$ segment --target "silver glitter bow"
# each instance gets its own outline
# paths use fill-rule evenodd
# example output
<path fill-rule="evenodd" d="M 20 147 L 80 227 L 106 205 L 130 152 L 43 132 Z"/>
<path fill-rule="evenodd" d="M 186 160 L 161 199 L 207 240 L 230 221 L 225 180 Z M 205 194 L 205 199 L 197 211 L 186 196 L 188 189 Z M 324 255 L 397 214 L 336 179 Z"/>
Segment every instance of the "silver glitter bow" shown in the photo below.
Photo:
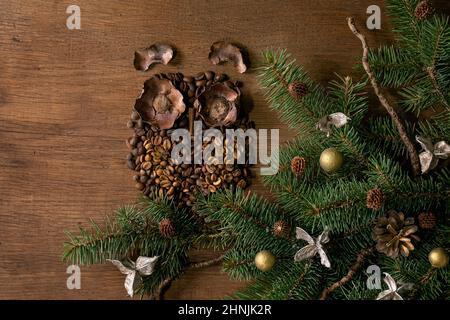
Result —
<path fill-rule="evenodd" d="M 383 291 L 377 296 L 376 300 L 403 300 L 402 296 L 398 292 L 410 290 L 412 289 L 414 285 L 412 284 L 405 284 L 398 288 L 396 283 L 395 281 L 390 274 L 386 273 L 384 273 L 385 276 L 383 280 L 387 285 L 388 289 Z"/>
<path fill-rule="evenodd" d="M 153 257 L 149 257 L 139 256 L 135 263 L 130 261 L 130 267 L 126 267 L 121 261 L 117 260 L 107 260 L 117 267 L 121 273 L 126 275 L 124 286 L 129 296 L 132 297 L 136 288 L 142 283 L 142 276 L 147 276 L 152 274 L 154 270 L 155 263 L 159 257 L 157 256 Z"/>
<path fill-rule="evenodd" d="M 331 266 L 330 262 L 322 245 L 329 242 L 329 229 L 327 228 L 314 240 L 304 229 L 297 227 L 296 230 L 296 238 L 307 241 L 309 244 L 297 251 L 294 258 L 295 261 L 298 262 L 311 258 L 317 254 L 319 254 L 321 260 L 321 264 L 328 268 L 332 267 Z"/>
<path fill-rule="evenodd" d="M 327 133 L 327 137 L 329 137 L 331 133 L 333 124 L 336 128 L 341 128 L 351 119 L 344 114 L 345 113 L 337 112 L 339 113 L 334 113 L 326 116 L 320 119 L 318 123 L 316 125 L 316 129 Z"/>
<path fill-rule="evenodd" d="M 422 174 L 434 169 L 437 165 L 440 159 L 447 159 L 450 155 L 450 146 L 445 141 L 441 141 L 433 145 L 431 139 L 425 138 L 416 135 L 416 140 L 421 146 L 423 148 L 423 152 L 419 156 L 421 167 Z"/>

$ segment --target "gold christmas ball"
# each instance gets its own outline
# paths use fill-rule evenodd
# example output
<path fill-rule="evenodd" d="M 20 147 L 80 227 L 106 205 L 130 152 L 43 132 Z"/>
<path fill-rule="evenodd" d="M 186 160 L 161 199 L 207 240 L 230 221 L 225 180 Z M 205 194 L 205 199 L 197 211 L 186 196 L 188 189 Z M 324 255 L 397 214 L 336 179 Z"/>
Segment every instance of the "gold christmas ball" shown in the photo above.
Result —
<path fill-rule="evenodd" d="M 267 250 L 263 250 L 263 251 L 258 252 L 255 257 L 255 261 L 256 267 L 260 270 L 264 272 L 270 271 L 272 269 L 276 262 L 276 258 L 271 252 Z"/>
<path fill-rule="evenodd" d="M 445 250 L 442 248 L 435 248 L 429 253 L 428 257 L 429 261 L 433 267 L 438 268 L 444 268 L 448 265 L 449 261 L 449 257 Z"/>
<path fill-rule="evenodd" d="M 320 165 L 323 170 L 328 173 L 333 173 L 340 169 L 343 163 L 343 155 L 335 148 L 329 148 L 325 150 L 321 153 L 320 160 Z"/>

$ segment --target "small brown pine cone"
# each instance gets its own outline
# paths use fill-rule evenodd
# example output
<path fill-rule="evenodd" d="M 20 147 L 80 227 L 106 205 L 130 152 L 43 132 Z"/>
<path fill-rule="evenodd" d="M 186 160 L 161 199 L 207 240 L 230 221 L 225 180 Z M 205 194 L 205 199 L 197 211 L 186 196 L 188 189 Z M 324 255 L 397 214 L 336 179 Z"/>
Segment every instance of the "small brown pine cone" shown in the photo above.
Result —
<path fill-rule="evenodd" d="M 300 176 L 304 173 L 306 166 L 306 159 L 302 157 L 298 156 L 295 156 L 291 161 L 291 169 L 294 174 L 298 176 Z"/>
<path fill-rule="evenodd" d="M 397 212 L 394 210 L 389 210 L 388 216 L 380 217 L 376 220 L 376 224 L 373 230 L 373 238 L 377 243 L 376 248 L 378 252 L 386 254 L 387 256 L 395 259 L 400 256 L 408 257 L 411 251 L 415 249 L 414 243 L 420 242 L 420 238 L 415 234 L 418 230 L 418 226 L 414 224 L 414 218 L 405 216 L 403 212 Z"/>
<path fill-rule="evenodd" d="M 175 234 L 175 229 L 171 220 L 172 219 L 166 218 L 165 218 L 161 220 L 159 224 L 159 230 L 161 235 L 166 238 L 170 238 L 174 236 Z"/>
<path fill-rule="evenodd" d="M 429 230 L 433 229 L 436 225 L 437 224 L 437 220 L 435 214 L 431 212 L 423 212 L 418 215 L 419 227 L 422 229 Z"/>
<path fill-rule="evenodd" d="M 275 222 L 275 223 L 273 227 L 273 234 L 277 237 L 284 237 L 289 235 L 290 228 L 287 222 L 283 220 L 282 220 Z"/>
<path fill-rule="evenodd" d="M 415 13 L 416 19 L 420 21 L 425 19 L 433 13 L 433 8 L 428 0 L 423 0 L 425 1 L 421 1 L 417 6 L 415 10 Z"/>
<path fill-rule="evenodd" d="M 379 210 L 383 206 L 384 200 L 384 194 L 382 190 L 378 188 L 375 188 L 368 191 L 367 196 L 366 204 L 367 208 L 374 210 Z"/>
<path fill-rule="evenodd" d="M 295 82 L 290 83 L 288 87 L 289 94 L 294 98 L 297 100 L 299 100 L 305 96 L 309 93 L 309 89 L 306 84 L 302 83 L 298 81 L 293 81 Z"/>

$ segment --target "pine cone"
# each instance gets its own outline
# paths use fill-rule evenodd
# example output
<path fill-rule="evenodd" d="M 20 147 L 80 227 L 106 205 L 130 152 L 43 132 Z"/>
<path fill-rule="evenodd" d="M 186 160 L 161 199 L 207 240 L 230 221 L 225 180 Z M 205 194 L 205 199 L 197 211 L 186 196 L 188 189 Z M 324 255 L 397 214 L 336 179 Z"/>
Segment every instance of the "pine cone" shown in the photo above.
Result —
<path fill-rule="evenodd" d="M 433 9 L 429 1 L 427 0 L 423 0 L 425 1 L 421 1 L 417 6 L 415 10 L 415 13 L 416 19 L 420 21 L 425 19 L 430 15 L 433 13 Z"/>
<path fill-rule="evenodd" d="M 431 212 L 427 213 L 428 212 L 422 212 L 424 213 L 420 213 L 418 217 L 419 225 L 419 226 L 421 229 L 430 230 L 434 228 L 436 226 L 437 222 L 436 216 Z"/>
<path fill-rule="evenodd" d="M 300 176 L 304 173 L 306 166 L 306 159 L 302 157 L 298 156 L 295 156 L 291 161 L 291 169 L 294 174 L 298 176 Z"/>
<path fill-rule="evenodd" d="M 277 237 L 284 237 L 288 235 L 290 230 L 290 227 L 286 221 L 282 220 L 275 222 L 275 223 L 273 227 L 273 234 Z"/>
<path fill-rule="evenodd" d="M 410 251 L 414 250 L 414 246 L 411 240 L 420 241 L 420 238 L 413 233 L 417 232 L 418 228 L 414 223 L 414 218 L 405 218 L 404 214 L 400 212 L 398 213 L 392 209 L 388 213 L 388 217 L 381 217 L 377 219 L 377 223 L 373 230 L 373 239 L 377 241 L 376 249 L 380 252 L 383 253 L 392 258 L 397 258 L 400 254 L 405 257 L 409 256 Z"/>
<path fill-rule="evenodd" d="M 297 100 L 299 100 L 305 96 L 309 93 L 309 90 L 306 84 L 302 83 L 298 81 L 293 81 L 295 82 L 290 83 L 288 87 L 289 94 Z"/>
<path fill-rule="evenodd" d="M 383 206 L 384 200 L 384 194 L 382 190 L 378 188 L 375 188 L 368 191 L 367 196 L 366 204 L 367 208 L 374 210 L 379 210 Z"/>
<path fill-rule="evenodd" d="M 159 224 L 159 230 L 161 235 L 166 238 L 170 238 L 174 236 L 175 234 L 175 229 L 171 220 L 172 219 L 166 218 L 165 218 L 161 220 Z"/>

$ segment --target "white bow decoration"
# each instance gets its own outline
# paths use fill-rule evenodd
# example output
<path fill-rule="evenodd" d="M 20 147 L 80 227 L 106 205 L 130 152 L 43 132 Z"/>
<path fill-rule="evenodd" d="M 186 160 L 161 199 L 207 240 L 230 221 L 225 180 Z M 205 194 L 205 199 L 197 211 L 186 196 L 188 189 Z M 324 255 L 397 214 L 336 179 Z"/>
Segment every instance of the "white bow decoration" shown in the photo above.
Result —
<path fill-rule="evenodd" d="M 402 285 L 399 289 L 395 281 L 390 274 L 386 273 L 384 273 L 385 276 L 383 280 L 387 285 L 388 289 L 383 291 L 377 296 L 376 300 L 404 300 L 398 292 L 404 290 L 411 289 L 412 284 L 408 284 Z"/>
<path fill-rule="evenodd" d="M 416 141 L 420 144 L 423 149 L 423 151 L 419 156 L 421 167 L 422 174 L 434 169 L 437 165 L 440 159 L 447 159 L 450 155 L 450 146 L 444 141 L 440 141 L 433 145 L 432 139 L 424 138 L 416 135 Z"/>
<path fill-rule="evenodd" d="M 307 241 L 309 244 L 297 251 L 294 258 L 295 261 L 298 262 L 311 258 L 317 254 L 319 254 L 321 260 L 321 264 L 328 268 L 332 267 L 331 266 L 330 262 L 324 249 L 322 245 L 329 242 L 329 229 L 327 228 L 318 236 L 315 241 L 304 229 L 297 227 L 296 230 L 296 238 Z"/>
<path fill-rule="evenodd" d="M 320 119 L 318 123 L 316 124 L 316 128 L 319 130 L 327 133 L 327 137 L 329 137 L 331 133 L 333 124 L 336 128 L 341 128 L 351 119 L 343 113 L 339 112 L 338 113 L 334 113 L 326 116 Z"/>
<path fill-rule="evenodd" d="M 126 275 L 124 286 L 129 296 L 132 297 L 136 288 L 142 283 L 142 276 L 147 276 L 153 273 L 156 262 L 159 257 L 157 256 L 153 257 L 149 257 L 139 256 L 134 264 L 134 262 L 129 263 L 131 264 L 130 268 L 126 267 L 121 261 L 117 260 L 107 260 L 117 267 L 121 273 Z"/>

